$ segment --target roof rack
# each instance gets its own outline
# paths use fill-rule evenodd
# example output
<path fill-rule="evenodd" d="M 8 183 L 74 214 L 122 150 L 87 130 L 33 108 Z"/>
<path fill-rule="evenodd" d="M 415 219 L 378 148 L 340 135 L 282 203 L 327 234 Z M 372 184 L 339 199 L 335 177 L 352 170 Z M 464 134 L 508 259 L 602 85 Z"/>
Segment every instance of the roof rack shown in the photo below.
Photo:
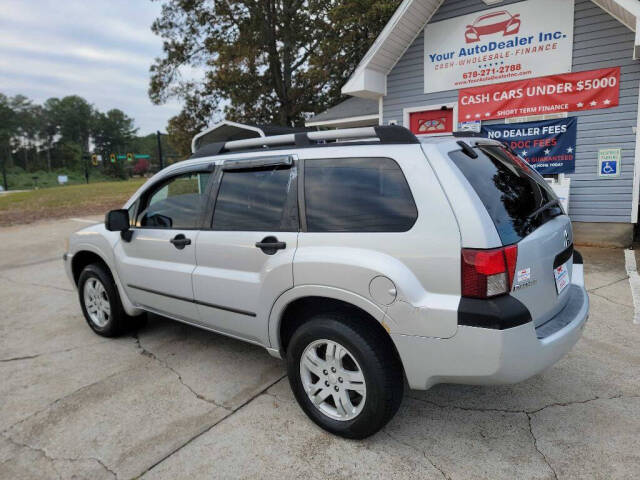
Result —
<path fill-rule="evenodd" d="M 420 142 L 414 134 L 404 127 L 393 126 L 381 126 L 334 130 L 316 131 L 263 137 L 207 144 L 196 151 L 191 158 L 196 158 L 216 155 L 220 153 L 244 150 L 264 149 L 271 147 L 277 147 L 294 146 L 300 148 L 308 147 L 329 142 L 346 141 L 376 141 L 382 144 L 416 144 Z"/>

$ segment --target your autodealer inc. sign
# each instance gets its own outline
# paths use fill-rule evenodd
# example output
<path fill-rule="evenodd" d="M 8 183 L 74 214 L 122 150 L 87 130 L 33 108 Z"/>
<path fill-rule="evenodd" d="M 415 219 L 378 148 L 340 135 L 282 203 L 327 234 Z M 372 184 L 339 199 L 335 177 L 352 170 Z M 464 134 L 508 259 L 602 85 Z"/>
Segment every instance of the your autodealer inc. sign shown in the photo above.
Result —
<path fill-rule="evenodd" d="M 447 20 L 429 24 L 425 29 L 425 93 L 429 93 L 569 72 L 572 66 L 574 0 L 529 0 L 510 4 Z"/>

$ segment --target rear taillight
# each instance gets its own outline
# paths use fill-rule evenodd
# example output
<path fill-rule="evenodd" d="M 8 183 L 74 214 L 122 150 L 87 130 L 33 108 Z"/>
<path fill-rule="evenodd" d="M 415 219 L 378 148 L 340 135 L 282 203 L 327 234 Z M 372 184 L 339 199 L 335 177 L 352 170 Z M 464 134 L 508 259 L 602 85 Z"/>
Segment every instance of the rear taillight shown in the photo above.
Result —
<path fill-rule="evenodd" d="M 467 249 L 462 249 L 462 296 L 476 298 L 488 298 L 507 293 L 511 290 L 516 267 L 517 253 L 517 245 L 513 245 L 501 248 L 489 250 Z"/>

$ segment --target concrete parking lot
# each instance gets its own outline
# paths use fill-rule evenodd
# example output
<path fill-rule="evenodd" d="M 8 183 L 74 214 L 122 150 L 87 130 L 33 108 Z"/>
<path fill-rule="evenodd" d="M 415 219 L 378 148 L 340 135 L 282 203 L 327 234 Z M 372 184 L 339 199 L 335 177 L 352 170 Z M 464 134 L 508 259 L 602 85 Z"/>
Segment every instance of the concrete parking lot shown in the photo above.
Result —
<path fill-rule="evenodd" d="M 515 479 L 599 479 L 638 478 L 640 474 L 640 325 L 633 324 L 634 309 L 622 250 L 583 248 L 587 286 L 590 292 L 591 316 L 583 337 L 569 356 L 544 373 L 516 386 L 486 387 L 439 385 L 426 392 L 408 391 L 398 414 L 381 433 L 364 441 L 347 441 L 327 434 L 310 422 L 296 405 L 285 378 L 284 365 L 259 348 L 154 316 L 138 334 L 113 340 L 97 337 L 85 324 L 74 291 L 65 276 L 60 258 L 67 234 L 84 226 L 81 218 L 0 229 L 0 478 L 174 479 L 179 478 L 246 478 Z"/>

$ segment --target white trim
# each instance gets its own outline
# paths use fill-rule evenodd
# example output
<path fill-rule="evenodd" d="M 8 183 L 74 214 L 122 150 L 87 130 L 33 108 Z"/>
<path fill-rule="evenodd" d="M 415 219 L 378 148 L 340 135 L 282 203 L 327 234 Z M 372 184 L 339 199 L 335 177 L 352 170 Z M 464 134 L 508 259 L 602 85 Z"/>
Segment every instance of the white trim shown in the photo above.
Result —
<path fill-rule="evenodd" d="M 449 103 L 443 103 L 433 104 L 416 107 L 403 108 L 403 126 L 410 130 L 410 114 L 418 112 L 440 110 L 444 108 L 453 110 L 453 125 L 452 132 L 458 131 L 458 102 L 453 102 Z M 451 135 L 451 132 L 444 132 L 446 133 L 416 134 L 419 137 L 423 136 L 427 137 L 442 136 L 446 136 Z"/>
<path fill-rule="evenodd" d="M 640 8 L 630 2 L 634 0 L 610 0 L 617 5 L 623 10 L 631 15 L 638 17 L 640 14 Z M 632 24 L 630 25 L 625 19 L 621 17 L 615 12 L 611 10 L 604 5 L 601 5 L 598 0 L 593 0 L 591 1 L 601 8 L 607 13 L 622 24 L 634 32 L 634 25 Z"/>
<path fill-rule="evenodd" d="M 243 129 L 257 132 L 261 137 L 265 137 L 264 132 L 260 128 L 239 123 L 227 120 L 224 120 L 199 133 L 194 136 L 191 143 L 191 149 L 194 154 L 196 150 L 196 143 L 198 139 L 224 125 L 231 126 Z"/>
<path fill-rule="evenodd" d="M 383 125 L 384 104 L 384 96 L 380 96 L 379 99 L 379 114 L 378 112 L 379 120 L 379 125 Z"/>
<path fill-rule="evenodd" d="M 379 114 L 374 114 L 370 115 L 367 115 L 351 117 L 347 117 L 338 119 L 322 121 L 310 122 L 306 122 L 305 125 L 307 127 L 313 127 L 328 126 L 339 125 L 347 123 L 358 122 L 372 120 L 376 120 L 379 122 L 376 124 L 380 124 L 380 118 Z"/>
<path fill-rule="evenodd" d="M 387 76 L 406 52 L 416 39 L 423 31 L 425 26 L 431 18 L 438 10 L 444 2 L 444 0 L 439 0 L 432 10 L 429 16 L 415 34 L 411 36 L 411 41 L 404 46 L 403 50 L 386 70 L 382 72 L 369 68 L 369 64 L 373 58 L 383 47 L 387 41 L 395 32 L 396 28 L 415 0 L 404 0 L 381 32 L 365 55 L 352 75 L 347 81 L 340 91 L 345 95 L 351 95 L 366 98 L 374 98 L 379 95 L 387 95 Z M 369 85 L 376 85 L 372 88 L 367 88 Z"/>
<path fill-rule="evenodd" d="M 640 89 L 639 87 L 638 98 L 638 108 L 635 132 L 636 136 L 635 149 L 634 170 L 633 175 L 632 205 L 631 218 L 632 223 L 638 223 L 638 203 L 640 200 Z"/>
<path fill-rule="evenodd" d="M 640 15 L 636 20 L 635 41 L 634 50 L 634 54 L 633 59 L 636 60 L 640 60 Z"/>

